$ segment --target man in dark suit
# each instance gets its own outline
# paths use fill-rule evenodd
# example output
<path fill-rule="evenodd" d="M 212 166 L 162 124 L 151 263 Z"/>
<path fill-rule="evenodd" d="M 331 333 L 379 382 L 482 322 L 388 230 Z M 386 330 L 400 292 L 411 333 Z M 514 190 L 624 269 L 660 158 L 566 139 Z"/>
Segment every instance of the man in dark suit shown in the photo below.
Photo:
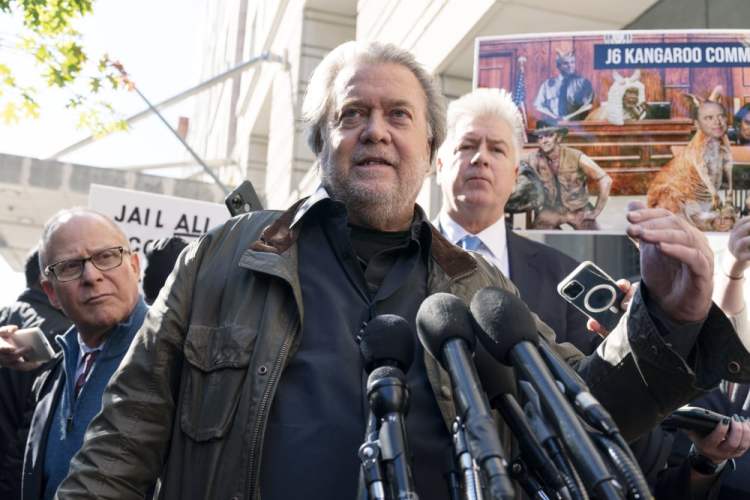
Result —
<path fill-rule="evenodd" d="M 556 293 L 556 284 L 579 264 L 568 256 L 550 247 L 515 234 L 505 223 L 504 208 L 515 184 L 525 131 L 521 117 L 509 94 L 502 90 L 492 89 L 479 89 L 452 102 L 448 109 L 448 132 L 437 158 L 437 180 L 443 191 L 443 205 L 436 224 L 444 235 L 452 242 L 466 249 L 479 252 L 514 282 L 525 302 L 556 332 L 558 341 L 571 342 L 586 353 L 592 352 L 598 342 L 597 335 L 586 333 L 586 317 Z"/>
<path fill-rule="evenodd" d="M 34 409 L 32 398 L 32 385 L 35 378 L 41 373 L 42 368 L 30 371 L 22 371 L 0 367 L 0 498 L 7 500 L 18 500 L 21 496 L 21 478 L 23 462 L 23 450 L 26 440 L 29 422 Z M 37 327 L 42 330 L 53 347 L 57 346 L 53 339 L 56 335 L 64 333 L 71 325 L 70 320 L 57 308 L 50 303 L 41 286 L 38 259 L 38 252 L 36 248 L 27 258 L 25 265 L 26 288 L 13 303 L 0 309 L 0 326 L 16 325 L 20 328 L 30 328 Z"/>

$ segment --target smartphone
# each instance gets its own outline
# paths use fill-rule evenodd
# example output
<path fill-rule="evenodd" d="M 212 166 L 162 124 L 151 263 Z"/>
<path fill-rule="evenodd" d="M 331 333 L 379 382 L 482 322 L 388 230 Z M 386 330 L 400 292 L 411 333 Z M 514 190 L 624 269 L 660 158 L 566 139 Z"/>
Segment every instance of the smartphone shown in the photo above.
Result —
<path fill-rule="evenodd" d="M 667 429 L 680 429 L 694 431 L 700 435 L 704 436 L 712 432 L 715 428 L 726 416 L 710 410 L 687 405 L 682 407 L 675 411 L 662 422 L 662 426 Z"/>
<path fill-rule="evenodd" d="M 245 213 L 262 209 L 261 203 L 253 186 L 249 180 L 245 180 L 226 197 L 224 201 L 231 215 L 234 216 Z"/>
<path fill-rule="evenodd" d="M 620 306 L 625 295 L 610 276 L 592 262 L 584 261 L 558 284 L 557 290 L 563 299 L 569 302 L 586 315 L 600 323 L 603 327 L 609 331 L 613 330 L 624 313 Z"/>
<path fill-rule="evenodd" d="M 28 362 L 44 362 L 54 357 L 55 353 L 49 342 L 42 331 L 37 327 L 32 328 L 22 329 L 16 330 L 11 338 L 17 347 L 31 347 L 31 350 L 24 356 L 24 360 Z"/>

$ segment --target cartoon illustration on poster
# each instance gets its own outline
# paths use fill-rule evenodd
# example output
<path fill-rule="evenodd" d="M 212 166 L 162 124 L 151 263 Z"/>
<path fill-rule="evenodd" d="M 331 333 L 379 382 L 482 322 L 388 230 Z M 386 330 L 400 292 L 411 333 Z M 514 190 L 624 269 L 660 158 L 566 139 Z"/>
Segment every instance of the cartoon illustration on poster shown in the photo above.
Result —
<path fill-rule="evenodd" d="M 704 232 L 729 232 L 739 217 L 750 212 L 750 31 L 706 31 L 691 31 L 587 33 L 493 37 L 477 39 L 474 87 L 504 88 L 511 92 L 524 117 L 528 140 L 521 157 L 519 180 L 505 212 L 515 213 L 514 225 L 527 229 L 556 230 L 589 230 L 613 233 L 624 233 L 626 205 L 635 198 L 652 207 L 663 207 L 682 216 Z"/>

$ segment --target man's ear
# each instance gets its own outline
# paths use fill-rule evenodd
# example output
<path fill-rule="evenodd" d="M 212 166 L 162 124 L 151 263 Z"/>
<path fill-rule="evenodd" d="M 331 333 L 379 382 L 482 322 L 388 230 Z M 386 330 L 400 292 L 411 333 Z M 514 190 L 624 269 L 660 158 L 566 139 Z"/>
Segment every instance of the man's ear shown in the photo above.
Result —
<path fill-rule="evenodd" d="M 140 257 L 138 253 L 136 252 L 131 252 L 130 257 L 130 261 L 129 263 L 132 267 L 139 281 L 140 281 L 141 274 L 140 267 Z"/>
<path fill-rule="evenodd" d="M 47 296 L 51 304 L 57 309 L 61 309 L 61 305 L 57 299 L 56 293 L 52 284 L 49 280 L 46 279 L 41 281 L 41 286 L 43 290 Z"/>
<path fill-rule="evenodd" d="M 439 185 L 441 182 L 441 178 L 443 167 L 443 162 L 439 154 L 436 158 L 435 163 L 436 180 Z"/>

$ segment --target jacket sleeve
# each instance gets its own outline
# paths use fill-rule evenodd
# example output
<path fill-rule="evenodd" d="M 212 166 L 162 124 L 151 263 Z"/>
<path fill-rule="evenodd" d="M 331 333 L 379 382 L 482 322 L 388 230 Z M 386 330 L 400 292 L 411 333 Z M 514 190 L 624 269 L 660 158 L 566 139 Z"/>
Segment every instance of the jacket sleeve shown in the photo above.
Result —
<path fill-rule="evenodd" d="M 612 415 L 626 440 L 632 440 L 645 433 L 675 409 L 717 386 L 722 379 L 745 383 L 750 382 L 750 354 L 744 348 L 731 323 L 716 305 L 712 306 L 688 355 L 683 357 L 670 345 L 657 327 L 644 300 L 644 291 L 638 289 L 629 308 L 618 325 L 591 355 L 586 357 L 570 343 L 556 344 L 553 331 L 536 316 L 538 331 L 553 347 L 560 357 L 575 368 L 588 384 L 592 393 Z M 495 283 L 517 292 L 512 284 L 489 265 L 483 266 L 481 256 L 475 256 L 485 271 L 493 275 Z"/>
<path fill-rule="evenodd" d="M 631 440 L 643 434 L 675 409 L 714 388 L 724 378 L 739 382 L 747 382 L 750 376 L 750 355 L 743 347 L 730 322 L 716 305 L 712 306 L 688 355 L 682 357 L 667 340 L 669 336 L 659 331 L 645 303 L 642 291 L 638 289 L 627 313 L 613 332 L 603 341 L 594 354 L 581 361 L 577 368 L 586 380 L 593 394 L 611 413 L 626 439 Z"/>
<path fill-rule="evenodd" d="M 150 309 L 140 329 L 103 395 L 102 410 L 89 425 L 84 440 L 84 444 L 71 463 L 69 474 L 59 487 L 56 499 L 143 499 L 145 494 L 154 484 L 161 471 L 166 456 L 174 418 L 176 397 L 183 360 L 183 343 L 190 315 L 195 280 L 202 256 L 212 242 L 209 234 L 185 249 L 181 254 L 164 288 Z"/>

